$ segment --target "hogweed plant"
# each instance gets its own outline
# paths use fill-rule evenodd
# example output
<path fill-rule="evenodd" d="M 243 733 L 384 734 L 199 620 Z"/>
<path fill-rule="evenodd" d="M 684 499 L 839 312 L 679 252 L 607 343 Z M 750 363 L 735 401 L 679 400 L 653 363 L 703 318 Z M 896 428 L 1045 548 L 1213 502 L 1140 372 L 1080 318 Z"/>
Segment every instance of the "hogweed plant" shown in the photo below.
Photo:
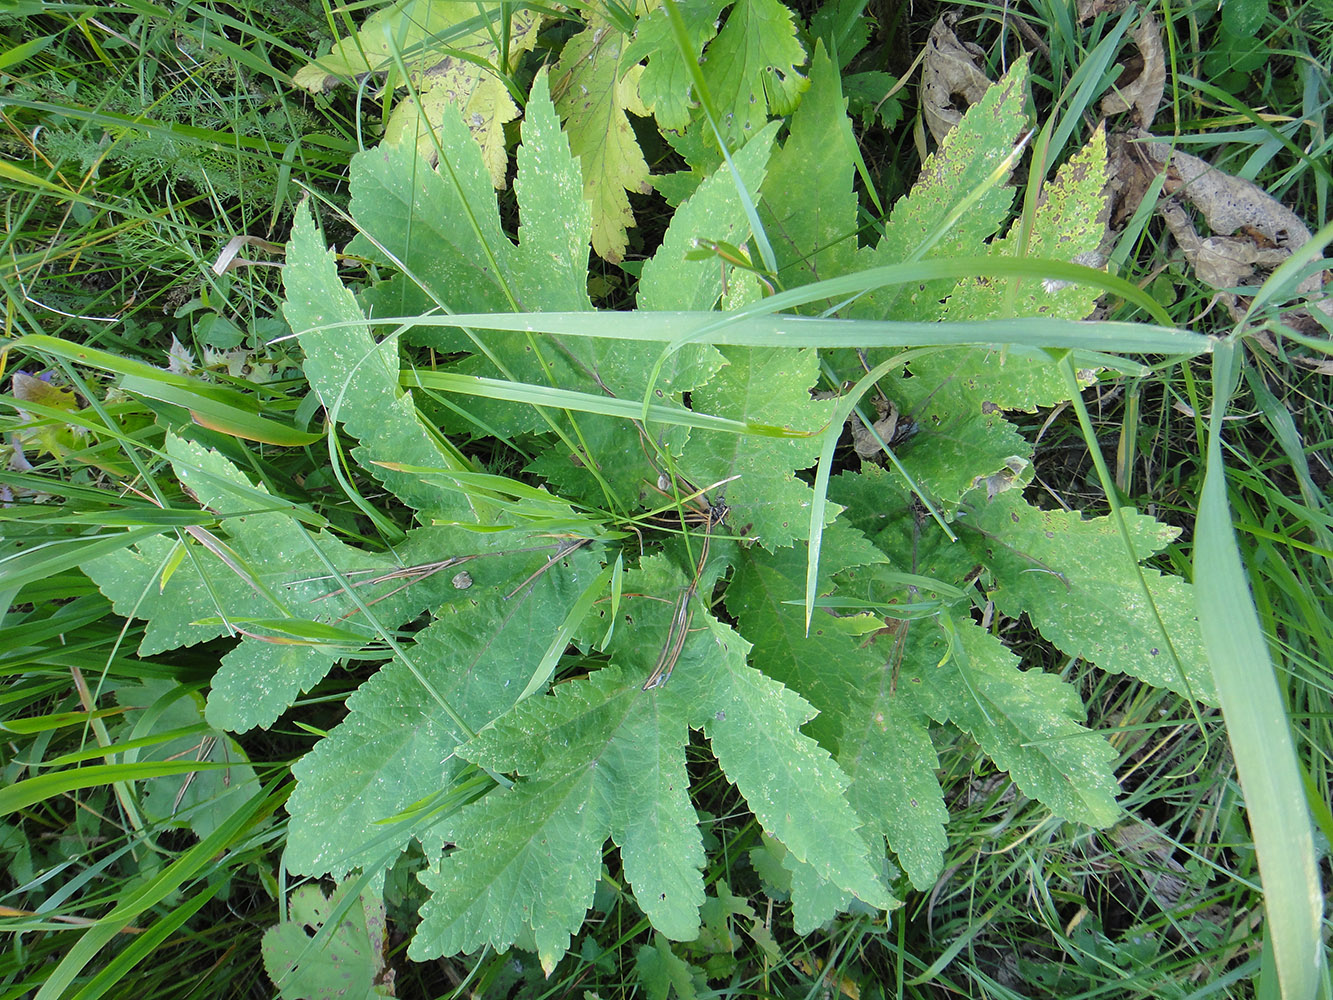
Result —
<path fill-rule="evenodd" d="M 1105 141 L 1097 131 L 999 236 L 1014 201 L 1007 179 L 1029 136 L 1022 60 L 965 116 L 867 246 L 858 240 L 857 154 L 837 68 L 819 45 L 784 141 L 776 121 L 726 135 L 735 150 L 681 199 L 658 251 L 642 265 L 635 312 L 595 311 L 588 294 L 588 248 L 598 246 L 599 211 L 550 91 L 562 68 L 538 74 L 526 99 L 516 177 L 517 241 L 501 229 L 493 163 L 455 106 L 439 107 L 433 166 L 410 142 L 367 149 L 352 160 L 350 217 L 358 233 L 344 253 L 371 277 L 350 288 L 308 205 L 300 209 L 286 254 L 284 310 L 326 425 L 321 438 L 229 406 L 225 391 L 198 387 L 196 419 L 264 442 L 319 447 L 369 537 L 336 530 L 323 516 L 270 492 L 244 467 L 187 435 L 168 435 L 163 454 L 202 518 L 176 534 L 148 531 L 80 563 L 121 615 L 144 620 L 141 656 L 233 636 L 206 700 L 208 725 L 234 734 L 272 725 L 336 666 L 372 665 L 338 724 L 296 765 L 284 862 L 288 873 L 342 882 L 332 901 L 317 892 L 293 903 L 368 980 L 383 974 L 381 889 L 406 851 L 426 857 L 413 959 L 527 947 L 551 970 L 582 927 L 600 883 L 627 886 L 664 947 L 699 936 L 709 858 L 688 763 L 704 744 L 759 826 L 748 860 L 803 934 L 850 910 L 881 915 L 940 877 L 948 816 L 935 747 L 947 728 L 963 732 L 1026 795 L 1066 822 L 1105 827 L 1119 818 L 1114 750 L 1086 721 L 1078 689 L 1055 673 L 1023 665 L 1003 640 L 1006 624 L 1023 618 L 1065 656 L 1168 689 L 1202 706 L 1217 704 L 1190 584 L 1145 565 L 1178 531 L 1131 509 L 1096 518 L 1042 504 L 1031 486 L 1033 445 L 1006 415 L 1073 400 L 1103 372 L 1145 372 L 1128 354 L 1201 355 L 1208 338 L 1158 325 L 1083 322 L 1106 291 L 1159 310 L 1130 284 L 1090 267 L 1104 230 Z M 308 936 L 274 932 L 264 949 L 280 986 L 294 990 L 319 966 Z M 100 356 L 46 340 L 45 348 L 86 364 Z M 851 458 L 837 444 L 848 423 L 857 445 Z"/>

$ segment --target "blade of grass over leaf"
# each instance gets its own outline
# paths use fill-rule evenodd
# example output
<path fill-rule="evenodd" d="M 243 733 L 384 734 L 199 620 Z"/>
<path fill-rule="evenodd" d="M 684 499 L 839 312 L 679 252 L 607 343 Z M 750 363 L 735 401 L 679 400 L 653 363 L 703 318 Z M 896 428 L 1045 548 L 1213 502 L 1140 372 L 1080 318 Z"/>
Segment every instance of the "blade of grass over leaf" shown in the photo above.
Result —
<path fill-rule="evenodd" d="M 921 344 L 924 330 L 952 324 L 877 321 L 821 320 L 805 317 L 776 317 L 781 310 L 837 296 L 851 295 L 882 286 L 948 278 L 967 278 L 990 275 L 1048 279 L 1087 284 L 1115 294 L 1145 309 L 1158 324 L 1181 334 L 1174 347 L 1143 347 L 1148 351 L 1189 350 L 1192 344 L 1198 353 L 1206 338 L 1176 330 L 1162 306 L 1132 284 L 1103 271 L 1066 262 L 1000 257 L 962 257 L 936 259 L 874 268 L 843 277 L 826 279 L 776 294 L 729 313 L 667 314 L 706 317 L 717 326 L 746 325 L 761 316 L 800 323 L 840 323 L 850 330 L 853 322 L 866 329 L 913 331 L 905 340 L 883 345 Z M 669 340 L 659 332 L 625 329 L 625 313 L 597 312 L 593 313 L 477 313 L 422 317 L 395 317 L 379 321 L 413 325 L 546 332 L 636 340 Z M 1142 324 L 1100 323 L 1079 325 L 1111 328 L 1117 335 L 1130 336 L 1135 328 L 1147 335 L 1162 331 Z M 573 321 L 577 316 L 596 328 L 596 332 L 579 332 Z M 1033 316 L 1024 321 L 1039 329 L 1056 321 Z M 789 346 L 848 346 L 844 343 L 806 343 L 792 341 Z M 552 328 L 553 317 L 569 317 L 559 328 Z M 1110 349 L 1114 337 L 1107 336 L 1103 349 Z M 620 328 L 620 333 L 607 332 L 606 327 Z"/>
<path fill-rule="evenodd" d="M 532 405 L 595 413 L 631 420 L 642 418 L 642 408 L 639 402 L 571 390 L 450 373 L 412 369 L 401 376 L 401 384 Z M 650 422 L 690 427 L 732 434 L 749 434 L 781 437 L 806 436 L 799 432 L 699 413 L 692 410 L 655 405 L 650 407 L 647 417 Z"/>
<path fill-rule="evenodd" d="M 1189 358 L 1211 351 L 1210 338 L 1175 328 L 1115 322 L 1092 323 L 1045 318 L 929 323 L 827 319 L 782 315 L 731 318 L 737 314 L 692 313 L 542 313 L 482 314 L 419 317 L 410 321 L 422 327 L 464 327 L 671 344 L 706 343 L 718 346 L 806 348 L 903 348 L 928 344 L 934 346 L 982 346 L 995 344 L 1108 352 L 1180 354 Z M 1136 365 L 1133 372 L 1146 373 Z"/>
<path fill-rule="evenodd" d="M 776 258 L 750 192 L 747 188 L 733 159 L 730 148 L 719 127 L 719 116 L 709 88 L 700 67 L 700 61 L 693 52 L 688 30 L 675 0 L 663 0 L 673 36 L 717 146 L 732 175 L 751 231 L 766 269 L 773 274 L 777 269 Z"/>

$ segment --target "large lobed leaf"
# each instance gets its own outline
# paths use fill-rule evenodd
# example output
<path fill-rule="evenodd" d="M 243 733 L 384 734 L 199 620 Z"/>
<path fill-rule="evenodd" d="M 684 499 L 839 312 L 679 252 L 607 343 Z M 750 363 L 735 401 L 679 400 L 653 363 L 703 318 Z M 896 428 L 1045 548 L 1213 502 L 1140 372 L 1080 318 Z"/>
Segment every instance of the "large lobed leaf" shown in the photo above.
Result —
<path fill-rule="evenodd" d="M 439 125 L 446 155 L 437 171 L 409 150 L 382 147 L 357 154 L 352 163 L 352 211 L 361 231 L 348 250 L 400 269 L 402 274 L 362 294 L 373 316 L 413 315 L 443 306 L 453 311 L 575 310 L 590 308 L 586 287 L 587 254 L 591 229 L 590 211 L 582 196 L 582 174 L 559 127 L 544 72 L 535 79 L 523 126 L 516 186 L 520 211 L 519 246 L 515 246 L 502 231 L 497 203 L 479 150 L 467 141 L 465 125 L 457 113 L 445 113 Z M 469 341 L 435 345 L 446 350 L 472 346 Z"/>
<path fill-rule="evenodd" d="M 81 568 L 111 600 L 118 613 L 148 621 L 138 652 L 148 655 L 236 633 L 232 620 L 248 631 L 248 619 L 287 621 L 293 626 L 314 619 L 337 620 L 356 613 L 356 605 L 329 582 L 326 567 L 317 550 L 346 573 L 382 574 L 398 568 L 394 557 L 349 547 L 326 532 L 310 533 L 275 499 L 268 510 L 260 509 L 268 491 L 249 482 L 225 457 L 191 442 L 168 437 L 167 446 L 177 477 L 203 505 L 221 515 L 225 532 L 206 544 L 188 535 L 178 539 L 157 536 L 134 546 L 85 562 Z M 245 638 L 224 657 L 208 699 L 208 720 L 214 727 L 238 732 L 272 723 L 299 695 L 323 678 L 345 647 Z M 400 597 L 382 608 L 386 617 L 415 614 L 406 597 Z M 367 642 L 375 635 L 360 621 L 348 624 L 350 639 Z M 365 601 L 385 597 L 395 584 L 366 587 Z"/>
<path fill-rule="evenodd" d="M 348 699 L 348 717 L 292 768 L 299 783 L 287 806 L 293 818 L 287 846 L 287 865 L 295 872 L 342 877 L 355 868 L 378 870 L 388 867 L 412 837 L 436 852 L 442 847 L 444 831 L 436 822 L 410 817 L 389 826 L 384 823 L 414 804 L 450 789 L 466 764 L 455 752 L 470 736 L 441 710 L 440 700 L 450 703 L 473 731 L 485 726 L 512 706 L 528 680 L 522 669 L 534 667 L 577 594 L 578 576 L 591 573 L 596 557 L 585 549 L 568 556 L 511 599 L 504 595 L 544 564 L 549 553 L 507 552 L 496 545 L 489 556 L 469 562 L 470 587 L 451 606 L 438 609 L 439 618 L 417 635 L 406 654 L 383 667 Z M 522 549 L 531 539 L 509 538 L 509 549 Z"/>
<path fill-rule="evenodd" d="M 804 592 L 806 555 L 799 549 L 784 549 L 771 554 L 752 548 L 744 553 L 726 597 L 728 611 L 735 615 L 744 634 L 756 637 L 752 661 L 770 676 L 802 694 L 821 712 L 809 729 L 833 754 L 851 780 L 847 795 L 868 829 L 885 838 L 917 888 L 932 886 L 940 871 L 947 811 L 934 773 L 939 766 L 920 709 L 912 702 L 896 696 L 892 639 L 878 646 L 870 638 L 885 622 L 867 615 L 842 617 L 821 613 L 806 634 L 803 610 L 791 602 Z M 887 563 L 887 558 L 853 529 L 835 524 L 825 533 L 822 564 L 849 573 L 859 566 Z M 819 587 L 821 596 L 838 592 L 831 580 Z M 798 896 L 808 885 L 799 881 L 792 886 Z"/>
<path fill-rule="evenodd" d="M 684 940 L 699 933 L 698 908 L 703 899 L 701 843 L 688 793 L 683 753 L 689 728 L 703 729 L 726 775 L 736 784 L 763 827 L 823 880 L 880 908 L 892 903 L 869 858 L 859 821 L 843 795 L 847 781 L 827 753 L 799 729 L 814 713 L 805 701 L 745 662 L 749 644 L 700 608 L 670 684 L 646 693 L 642 688 L 672 613 L 668 603 L 641 596 L 627 613 L 634 629 L 619 628 L 609 648 L 613 665 L 563 686 L 555 697 L 525 701 L 459 752 L 483 765 L 520 776 L 513 788 L 495 790 L 452 820 L 449 833 L 459 847 L 439 859 L 421 879 L 433 892 L 412 950 L 420 958 L 488 945 L 504 949 L 530 931 L 547 968 L 562 955 L 592 900 L 602 845 L 609 835 L 620 847 L 626 873 L 641 905 L 659 931 Z M 683 584 L 679 571 L 655 556 L 625 578 L 626 593 L 669 593 Z"/>

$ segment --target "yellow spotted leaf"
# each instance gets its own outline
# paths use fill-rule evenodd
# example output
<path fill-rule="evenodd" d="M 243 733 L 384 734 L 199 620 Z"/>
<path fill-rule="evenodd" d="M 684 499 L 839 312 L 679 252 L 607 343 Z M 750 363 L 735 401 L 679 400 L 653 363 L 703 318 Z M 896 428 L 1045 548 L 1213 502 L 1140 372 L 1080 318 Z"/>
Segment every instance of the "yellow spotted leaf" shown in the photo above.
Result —
<path fill-rule="evenodd" d="M 572 153 L 581 159 L 585 198 L 591 203 L 593 219 L 592 242 L 595 251 L 607 261 L 619 262 L 625 255 L 628 228 L 635 224 L 627 192 L 650 193 L 649 171 L 626 112 L 641 116 L 649 114 L 639 97 L 638 86 L 643 67 L 630 65 L 624 57 L 628 37 L 608 26 L 592 26 L 568 40 L 552 77 L 551 87 L 557 110 L 563 120 Z"/>
<path fill-rule="evenodd" d="M 368 17 L 355 37 L 338 40 L 330 53 L 300 69 L 293 79 L 296 85 L 313 92 L 323 92 L 367 75 L 383 76 L 388 89 L 410 88 L 387 120 L 385 138 L 393 146 L 414 141 L 420 154 L 433 164 L 437 158 L 436 134 L 445 108 L 452 105 L 460 111 L 481 148 L 493 185 L 502 189 L 508 169 L 503 126 L 519 114 L 500 74 L 498 42 L 502 28 L 499 3 L 485 2 L 462 4 L 449 0 L 408 0 L 376 12 Z M 510 20 L 509 69 L 514 69 L 521 54 L 534 46 L 541 20 L 539 14 L 523 9 L 514 11 Z M 399 66 L 399 58 L 408 75 L 404 78 Z"/>

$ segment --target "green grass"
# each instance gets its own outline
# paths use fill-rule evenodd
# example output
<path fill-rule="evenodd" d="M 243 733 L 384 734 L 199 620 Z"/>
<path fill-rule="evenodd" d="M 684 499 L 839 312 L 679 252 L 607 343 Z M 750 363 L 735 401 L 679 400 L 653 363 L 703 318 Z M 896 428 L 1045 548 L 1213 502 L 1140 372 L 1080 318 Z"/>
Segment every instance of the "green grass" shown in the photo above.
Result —
<path fill-rule="evenodd" d="M 217 276 L 210 267 L 236 234 L 284 242 L 295 205 L 308 190 L 335 208 L 347 205 L 346 165 L 359 144 L 375 143 L 381 104 L 344 89 L 314 98 L 293 91 L 288 81 L 342 15 L 300 2 L 182 5 L 52 3 L 33 13 L 1 13 L 0 155 L 53 189 L 5 178 L 0 263 L 7 339 L 41 333 L 163 368 L 175 337 L 200 366 L 275 417 L 302 428 L 312 420 L 297 355 L 285 348 L 278 269 L 247 265 Z M 690 774 L 717 864 L 706 872 L 714 933 L 673 953 L 713 975 L 698 996 L 996 998 L 1276 996 L 1265 939 L 1261 869 L 1234 758 L 1264 752 L 1285 720 L 1269 718 L 1239 745 L 1217 712 L 1057 657 L 1023 618 L 995 625 L 1028 668 L 1045 668 L 1080 686 L 1093 728 L 1113 731 L 1126 818 L 1105 832 L 1059 822 L 981 759 L 967 736 L 941 734 L 941 780 L 951 812 L 943 877 L 892 915 L 852 914 L 807 937 L 795 935 L 785 900 L 768 898 L 750 860 L 761 830 L 696 735 Z M 259 953 L 262 933 L 286 911 L 282 855 L 291 765 L 344 716 L 344 700 L 378 664 L 351 660 L 270 730 L 238 738 L 256 783 L 202 840 L 182 825 L 191 815 L 148 803 L 149 783 L 95 779 L 14 808 L 0 824 L 0 927 L 14 935 L 0 960 L 0 996 L 272 996 Z M 191 423 L 178 398 L 110 392 L 88 367 L 7 351 L 3 373 L 45 374 L 79 396 L 18 399 L 14 382 L 3 382 L 0 553 L 11 573 L 0 637 L 4 784 L 11 789 L 54 765 L 96 767 L 110 744 L 143 740 L 124 762 L 161 752 L 231 764 L 223 744 L 206 745 L 194 693 L 204 690 L 229 644 L 219 641 L 140 660 L 141 624 L 123 621 L 68 555 L 71 538 L 109 533 L 104 523 L 156 524 L 160 506 L 192 506 L 161 455 L 165 431 Z M 1333 400 L 1327 376 L 1254 348 L 1237 358 L 1244 375 L 1228 404 L 1225 479 L 1205 486 L 1212 376 L 1205 362 L 1170 364 L 1088 394 L 1089 424 L 1124 503 L 1187 529 L 1160 565 L 1188 576 L 1195 558 L 1205 488 L 1226 499 L 1302 774 L 1324 881 L 1333 823 L 1327 800 L 1333 776 L 1333 511 L 1328 503 Z M 1155 131 L 1272 192 L 1317 229 L 1329 220 L 1332 11 L 1314 1 L 1262 9 L 1247 36 L 1232 34 L 1212 2 L 1158 9 L 1173 70 Z M 401 996 L 559 997 L 639 995 L 640 948 L 657 943 L 608 854 L 609 873 L 581 939 L 548 979 L 527 951 L 413 964 L 405 953 L 422 892 L 402 861 L 385 886 L 390 928 L 385 950 Z M 959 30 L 982 44 L 991 70 L 1008 64 L 1027 34 L 1044 40 L 1033 83 L 1045 167 L 1086 141 L 1127 25 L 1113 15 L 1079 28 L 1062 3 L 969 6 Z M 378 485 L 332 464 L 322 444 L 283 450 L 219 433 L 201 434 L 276 495 L 305 506 L 352 540 L 377 530 L 344 496 L 341 475 L 368 496 Z M 1124 247 L 1120 276 L 1146 290 L 1180 327 L 1224 336 L 1236 323 L 1196 280 L 1156 221 Z M 1107 502 L 1075 412 L 1033 414 L 1025 434 L 1045 427 L 1036 460 L 1043 486 L 1072 508 L 1102 514 Z M 901 93 L 906 121 L 862 133 L 862 153 L 885 206 L 909 186 L 917 168 L 914 85 Z M 898 5 L 877 14 L 899 34 L 875 43 L 847 72 L 883 68 L 903 48 L 914 58 L 937 11 Z M 164 731 L 143 691 L 188 690 L 195 721 Z M 650 247 L 670 218 L 665 205 L 645 199 L 637 237 Z M 603 266 L 608 303 L 625 304 L 635 272 Z M 1144 321 L 1147 311 L 1128 304 L 1110 319 Z M 493 440 L 489 468 L 517 459 Z M 878 215 L 863 197 L 867 232 Z M 1277 322 L 1279 301 L 1258 318 Z"/>

